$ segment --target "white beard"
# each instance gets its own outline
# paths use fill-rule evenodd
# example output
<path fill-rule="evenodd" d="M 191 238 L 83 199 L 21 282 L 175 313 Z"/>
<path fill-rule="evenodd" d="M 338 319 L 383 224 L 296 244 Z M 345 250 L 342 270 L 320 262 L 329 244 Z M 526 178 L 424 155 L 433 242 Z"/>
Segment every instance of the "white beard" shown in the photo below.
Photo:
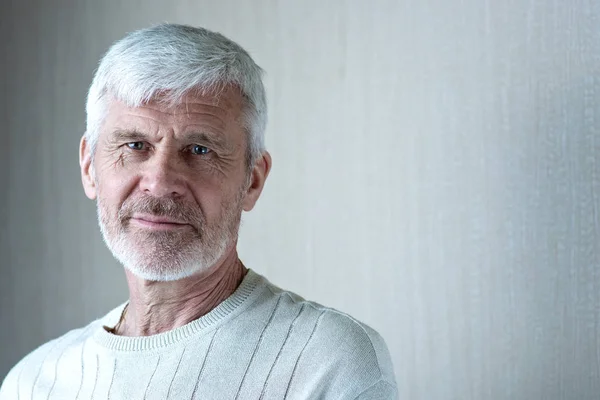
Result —
<path fill-rule="evenodd" d="M 143 198 L 126 201 L 116 215 L 112 216 L 98 196 L 97 209 L 98 221 L 104 242 L 118 261 L 128 270 L 138 277 L 152 281 L 172 281 L 182 279 L 210 268 L 222 257 L 227 249 L 236 239 L 241 216 L 241 194 L 232 202 L 224 203 L 220 220 L 208 226 L 204 217 L 199 211 L 193 210 L 170 199 Z M 133 226 L 127 218 L 134 212 L 138 212 L 168 216 L 175 216 L 181 220 L 189 221 L 194 228 L 177 231 L 153 231 Z"/>

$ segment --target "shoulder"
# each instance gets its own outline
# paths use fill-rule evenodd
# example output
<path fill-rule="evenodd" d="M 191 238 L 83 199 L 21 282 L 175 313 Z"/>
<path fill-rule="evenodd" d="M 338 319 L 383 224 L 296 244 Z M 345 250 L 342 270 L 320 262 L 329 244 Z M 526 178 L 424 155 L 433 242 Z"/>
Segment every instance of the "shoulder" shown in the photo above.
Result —
<path fill-rule="evenodd" d="M 368 391 L 385 390 L 395 393 L 396 386 L 393 368 L 388 348 L 382 336 L 368 325 L 341 311 L 305 299 L 294 293 L 269 285 L 273 294 L 280 298 L 279 302 L 288 307 L 299 309 L 298 314 L 304 314 L 303 320 L 307 337 L 303 350 L 298 360 L 294 379 L 301 381 L 305 379 L 314 379 L 315 375 L 321 374 L 325 385 L 329 387 L 331 393 L 347 392 L 353 396 L 366 396 Z"/>
<path fill-rule="evenodd" d="M 61 336 L 51 340 L 43 344 L 36 348 L 24 357 L 12 368 L 4 379 L 0 388 L 0 400 L 12 399 L 19 387 L 33 387 L 37 378 L 43 371 L 45 366 L 53 365 L 58 358 L 63 359 L 66 357 L 77 357 L 74 353 L 78 351 L 89 338 L 95 329 L 99 327 L 106 318 L 114 313 L 114 310 L 101 319 L 96 320 L 84 327 L 71 330 Z"/>
<path fill-rule="evenodd" d="M 45 363 L 58 351 L 64 351 L 65 348 L 71 345 L 79 339 L 88 327 L 84 328 L 74 329 L 59 337 L 49 341 L 41 345 L 22 358 L 9 372 L 5 378 L 0 389 L 0 400 L 12 398 L 12 393 L 17 393 L 17 389 L 22 386 L 33 386 L 36 378 Z"/>
<path fill-rule="evenodd" d="M 346 313 L 313 303 L 315 311 L 320 313 L 320 319 L 315 326 L 311 348 L 307 347 L 315 356 L 326 354 L 332 367 L 344 369 L 349 379 L 355 379 L 362 380 L 364 385 L 368 386 L 380 381 L 386 381 L 395 387 L 395 380 L 393 368 L 388 348 L 382 336 L 368 325 L 359 321 Z"/>

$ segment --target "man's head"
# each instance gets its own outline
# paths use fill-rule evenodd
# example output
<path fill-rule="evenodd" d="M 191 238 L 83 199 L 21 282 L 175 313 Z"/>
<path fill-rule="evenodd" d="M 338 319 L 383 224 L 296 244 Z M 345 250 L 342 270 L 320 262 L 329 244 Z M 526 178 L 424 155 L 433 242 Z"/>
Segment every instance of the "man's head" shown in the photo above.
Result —
<path fill-rule="evenodd" d="M 264 149 L 264 132 L 266 121 L 266 100 L 261 78 L 261 70 L 241 47 L 219 34 L 202 29 L 178 25 L 161 25 L 130 34 L 112 46 L 100 63 L 89 92 L 87 106 L 87 130 L 81 142 L 80 159 L 84 187 L 88 197 L 97 200 L 99 224 L 105 241 L 117 259 L 135 275 L 150 280 L 171 280 L 180 279 L 210 268 L 235 247 L 242 210 L 251 210 L 259 196 L 270 168 L 270 157 Z"/>

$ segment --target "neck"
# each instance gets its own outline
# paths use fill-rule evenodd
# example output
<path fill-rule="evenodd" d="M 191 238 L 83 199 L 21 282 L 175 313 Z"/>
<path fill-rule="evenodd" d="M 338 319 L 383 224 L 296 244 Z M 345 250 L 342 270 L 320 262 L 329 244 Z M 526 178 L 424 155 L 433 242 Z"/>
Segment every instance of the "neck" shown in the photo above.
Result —
<path fill-rule="evenodd" d="M 182 326 L 208 313 L 233 293 L 241 283 L 247 270 L 239 259 L 234 248 L 224 259 L 208 270 L 184 279 L 168 282 L 162 282 L 148 281 L 138 277 L 126 270 L 126 274 L 130 293 L 130 299 L 123 320 L 117 326 L 115 334 L 126 336 L 147 336 L 169 331 Z"/>

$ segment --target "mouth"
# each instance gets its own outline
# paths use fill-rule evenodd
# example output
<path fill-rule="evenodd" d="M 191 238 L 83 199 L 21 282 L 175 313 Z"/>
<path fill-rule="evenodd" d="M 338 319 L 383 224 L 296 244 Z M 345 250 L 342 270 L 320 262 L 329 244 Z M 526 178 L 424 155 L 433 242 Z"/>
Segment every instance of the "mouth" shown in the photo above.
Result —
<path fill-rule="evenodd" d="M 130 222 L 138 226 L 146 229 L 161 230 L 175 230 L 189 228 L 192 226 L 189 223 L 173 219 L 166 217 L 155 216 L 146 214 L 136 214 L 130 218 Z"/>

